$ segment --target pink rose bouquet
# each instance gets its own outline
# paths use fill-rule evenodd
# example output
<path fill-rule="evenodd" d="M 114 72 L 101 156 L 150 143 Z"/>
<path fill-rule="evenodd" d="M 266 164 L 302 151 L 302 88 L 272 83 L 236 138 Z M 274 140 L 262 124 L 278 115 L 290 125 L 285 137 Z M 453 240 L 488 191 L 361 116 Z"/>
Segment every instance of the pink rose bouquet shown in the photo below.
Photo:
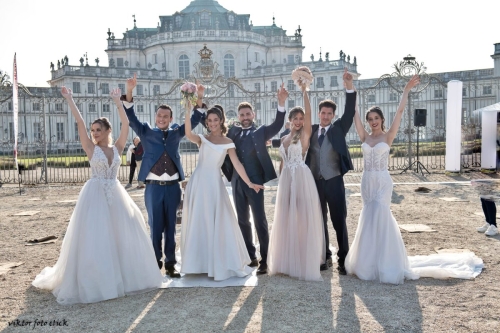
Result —
<path fill-rule="evenodd" d="M 195 105 L 197 102 L 198 97 L 197 94 L 197 85 L 191 82 L 185 82 L 181 87 L 181 94 L 183 99 L 181 100 L 181 104 L 183 105 L 187 105 L 190 101 L 191 105 Z"/>

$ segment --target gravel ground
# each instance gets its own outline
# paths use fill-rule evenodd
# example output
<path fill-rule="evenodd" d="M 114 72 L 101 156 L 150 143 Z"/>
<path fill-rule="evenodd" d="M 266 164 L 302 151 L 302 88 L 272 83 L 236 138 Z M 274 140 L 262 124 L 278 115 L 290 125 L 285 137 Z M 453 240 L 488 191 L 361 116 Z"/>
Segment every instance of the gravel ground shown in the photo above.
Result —
<path fill-rule="evenodd" d="M 25 262 L 0 277 L 0 332 L 23 332 L 29 329 L 44 332 L 220 332 L 295 332 L 299 331 L 324 332 L 500 332 L 500 317 L 498 313 L 500 288 L 496 282 L 500 272 L 500 236 L 488 237 L 475 231 L 476 227 L 483 224 L 484 218 L 473 213 L 482 211 L 477 192 L 470 185 L 470 179 L 492 177 L 476 173 L 452 177 L 437 173 L 424 178 L 411 173 L 407 175 L 393 174 L 395 184 L 391 209 L 399 224 L 420 223 L 430 225 L 437 233 L 402 233 L 409 255 L 434 253 L 434 247 L 470 249 L 485 261 L 485 270 L 474 280 L 444 280 L 424 279 L 409 281 L 397 286 L 359 280 L 354 276 L 339 276 L 335 270 L 322 272 L 324 282 L 303 282 L 284 276 L 260 276 L 258 287 L 247 287 L 166 289 L 93 304 L 65 306 L 59 305 L 51 293 L 31 287 L 31 281 L 46 266 L 51 266 L 56 262 L 74 203 L 59 203 L 56 201 L 76 199 L 82 186 L 59 185 L 26 187 L 22 196 L 14 185 L 0 187 L 0 262 Z M 360 197 L 349 196 L 348 220 L 349 240 L 353 239 L 362 202 Z M 268 219 L 272 227 L 276 189 L 274 181 L 265 192 Z M 25 246 L 25 240 L 54 234 L 59 237 L 55 244 Z M 345 179 L 348 196 L 359 192 L 360 174 L 349 174 Z M 143 196 L 132 196 L 146 217 Z M 40 210 L 35 216 L 12 216 L 20 211 Z M 438 197 L 458 197 L 466 202 L 445 202 Z M 413 191 L 420 185 L 433 190 L 426 194 Z M 129 190 L 130 195 L 141 194 L 143 190 Z M 330 239 L 335 239 L 333 228 L 329 225 Z"/>

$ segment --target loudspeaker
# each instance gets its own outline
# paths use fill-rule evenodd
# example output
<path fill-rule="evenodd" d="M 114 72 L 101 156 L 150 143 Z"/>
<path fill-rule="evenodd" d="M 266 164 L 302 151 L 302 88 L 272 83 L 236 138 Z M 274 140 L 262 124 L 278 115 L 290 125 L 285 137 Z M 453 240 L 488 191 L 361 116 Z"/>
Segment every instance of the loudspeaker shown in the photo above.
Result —
<path fill-rule="evenodd" d="M 425 109 L 415 109 L 414 118 L 414 126 L 419 127 L 425 127 L 426 125 L 426 120 L 427 110 Z"/>

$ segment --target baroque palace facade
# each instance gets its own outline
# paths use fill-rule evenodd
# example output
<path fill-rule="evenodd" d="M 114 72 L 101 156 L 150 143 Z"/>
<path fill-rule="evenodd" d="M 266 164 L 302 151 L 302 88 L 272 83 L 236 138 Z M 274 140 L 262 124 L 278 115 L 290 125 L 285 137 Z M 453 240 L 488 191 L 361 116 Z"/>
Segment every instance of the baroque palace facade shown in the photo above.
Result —
<path fill-rule="evenodd" d="M 138 28 L 134 19 L 134 27 L 124 33 L 121 39 L 116 38 L 114 32 L 108 30 L 107 48 L 108 66 L 102 66 L 97 58 L 94 65 L 89 65 L 89 59 L 80 58 L 79 63 L 71 65 L 66 57 L 52 64 L 50 88 L 20 88 L 19 107 L 19 136 L 21 144 L 38 141 L 50 142 L 50 149 L 71 149 L 77 145 L 78 134 L 75 122 L 67 105 L 59 92 L 61 85 L 72 88 L 75 100 L 88 124 L 101 115 L 110 118 L 114 128 L 120 128 L 119 120 L 109 96 L 110 88 L 119 87 L 124 91 L 126 79 L 137 73 L 138 85 L 135 92 L 136 112 L 141 120 L 154 124 L 154 113 L 158 105 L 165 103 L 173 106 L 175 122 L 183 122 L 184 111 L 181 107 L 179 87 L 185 81 L 199 79 L 206 87 L 208 104 L 218 103 L 224 106 L 227 118 L 237 118 L 236 107 L 243 100 L 254 104 L 258 124 L 270 123 L 273 119 L 277 105 L 275 94 L 282 81 L 291 93 L 287 108 L 302 104 L 301 96 L 290 77 L 291 71 L 301 64 L 310 67 L 316 79 L 311 88 L 311 101 L 314 107 L 320 100 L 328 98 L 338 102 L 337 116 L 342 115 L 344 100 L 342 77 L 344 67 L 354 74 L 359 94 L 360 109 L 365 110 L 374 105 L 380 106 L 388 116 L 387 123 L 391 124 L 404 83 L 397 79 L 417 72 L 423 75 L 424 88 L 412 96 L 409 109 L 427 108 L 427 127 L 420 135 L 422 140 L 438 140 L 444 137 L 446 106 L 446 82 L 455 79 L 463 81 L 463 125 L 472 128 L 472 137 L 477 132 L 474 110 L 500 101 L 500 43 L 494 45 L 494 68 L 443 73 L 427 74 L 424 67 L 414 57 L 408 56 L 395 66 L 395 72 L 377 78 L 359 80 L 357 59 L 343 52 L 336 53 L 336 60 L 328 51 L 324 55 L 303 57 L 303 43 L 300 26 L 291 34 L 274 23 L 268 26 L 253 26 L 250 15 L 238 14 L 224 8 L 214 0 L 193 0 L 185 9 L 168 16 L 161 16 L 156 28 Z M 12 99 L 0 97 L 0 138 L 3 143 L 13 140 Z M 412 113 L 408 111 L 401 127 L 401 140 L 412 139 Z M 352 128 L 351 141 L 358 140 Z"/>

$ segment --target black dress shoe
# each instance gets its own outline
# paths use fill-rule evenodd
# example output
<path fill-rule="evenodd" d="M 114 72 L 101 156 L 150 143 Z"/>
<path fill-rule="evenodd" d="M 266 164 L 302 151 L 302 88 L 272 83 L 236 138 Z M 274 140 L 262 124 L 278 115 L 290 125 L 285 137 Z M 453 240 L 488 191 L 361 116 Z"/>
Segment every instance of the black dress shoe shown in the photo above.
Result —
<path fill-rule="evenodd" d="M 180 273 L 176 270 L 174 266 L 169 266 L 165 268 L 166 272 L 166 274 L 172 278 L 179 278 L 181 277 Z"/>
<path fill-rule="evenodd" d="M 261 263 L 263 264 L 260 264 L 258 269 L 257 272 L 258 275 L 267 274 L 267 269 L 268 267 L 266 263 Z"/>
<path fill-rule="evenodd" d="M 158 266 L 160 270 L 161 270 L 163 266 L 163 262 L 161 260 L 157 260 Z"/>
<path fill-rule="evenodd" d="M 346 271 L 345 266 L 342 265 L 341 267 L 340 264 L 337 268 L 339 274 L 342 275 L 346 275 Z"/>
<path fill-rule="evenodd" d="M 325 271 L 329 269 L 329 268 L 333 266 L 333 263 L 331 258 L 327 258 L 325 262 L 326 263 L 321 264 L 320 267 L 320 271 Z"/>
<path fill-rule="evenodd" d="M 253 259 L 252 259 L 251 263 L 247 266 L 252 267 L 257 267 L 259 264 L 259 262 L 257 258 Z"/>

